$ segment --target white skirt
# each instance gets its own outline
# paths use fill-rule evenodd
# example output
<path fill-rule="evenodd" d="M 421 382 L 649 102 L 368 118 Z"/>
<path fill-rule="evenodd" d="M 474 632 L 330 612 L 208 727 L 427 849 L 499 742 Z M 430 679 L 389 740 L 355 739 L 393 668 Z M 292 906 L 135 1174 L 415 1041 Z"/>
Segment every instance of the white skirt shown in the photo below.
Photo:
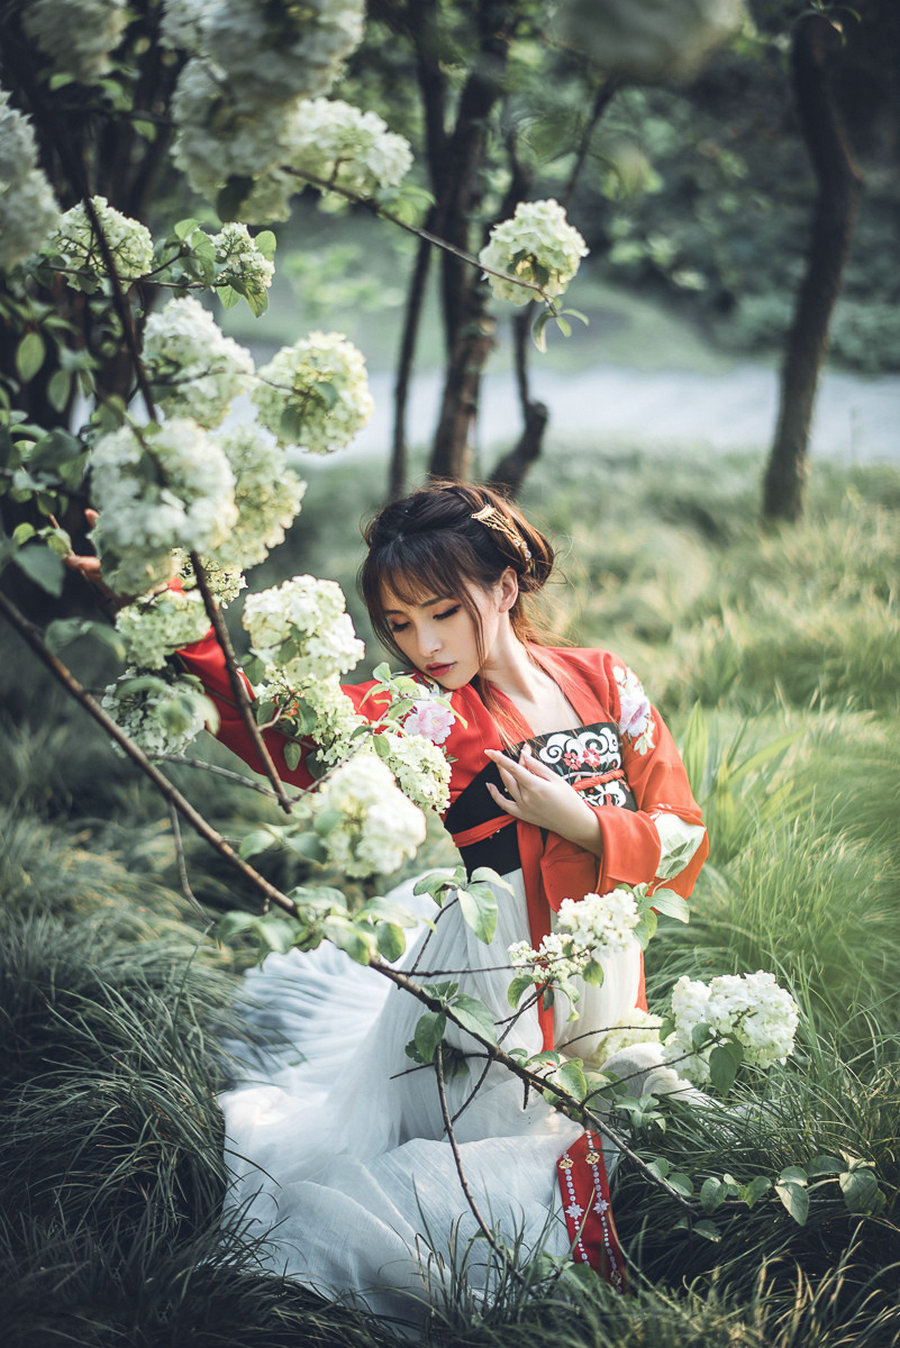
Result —
<path fill-rule="evenodd" d="M 244 1072 L 238 1086 L 219 1097 L 226 1125 L 226 1159 L 231 1175 L 227 1209 L 247 1221 L 253 1234 L 266 1236 L 265 1265 L 327 1295 L 352 1300 L 375 1313 L 415 1322 L 463 1281 L 472 1298 L 492 1298 L 498 1271 L 466 1198 L 444 1127 L 435 1071 L 412 1063 L 405 1051 L 424 1008 L 412 996 L 327 943 L 314 952 L 273 955 L 246 976 L 250 1018 L 276 1029 L 289 1047 Z M 446 1090 L 464 1173 L 481 1215 L 507 1246 L 517 1245 L 519 1258 L 545 1253 L 565 1257 L 571 1245 L 559 1191 L 557 1160 L 584 1130 L 533 1092 L 525 1102 L 522 1083 L 501 1066 L 492 1065 L 476 1090 L 486 1063 L 478 1043 L 450 1024 L 443 1041 L 471 1055 L 468 1074 L 447 1080 Z M 458 904 L 428 909 L 436 930 L 424 926 L 399 964 L 424 983 L 458 982 L 460 991 L 485 1002 L 497 1022 L 510 1020 L 508 945 L 529 935 L 521 871 L 506 877 L 514 892 L 500 891 L 497 931 L 490 947 L 480 943 L 462 919 Z M 602 986 L 584 985 L 577 1020 L 569 1021 L 567 1000 L 556 998 L 556 1046 L 587 1059 L 602 1035 L 636 1007 L 641 961 L 636 947 L 607 961 Z M 658 1045 L 641 1044 L 610 1059 L 603 1069 L 634 1077 L 634 1093 L 671 1088 L 678 1078 L 660 1064 Z M 543 1044 L 534 1008 L 520 1015 L 502 1041 L 504 1048 L 539 1052 Z M 423 910 L 409 882 L 390 895 L 395 901 Z M 604 1146 L 608 1173 L 615 1164 L 615 1148 Z"/>

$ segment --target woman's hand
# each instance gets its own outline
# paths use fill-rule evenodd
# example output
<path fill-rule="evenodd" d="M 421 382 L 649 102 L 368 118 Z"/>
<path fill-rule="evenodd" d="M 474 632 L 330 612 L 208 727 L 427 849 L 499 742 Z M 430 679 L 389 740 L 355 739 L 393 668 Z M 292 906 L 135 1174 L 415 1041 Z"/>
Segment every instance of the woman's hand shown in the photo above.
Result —
<path fill-rule="evenodd" d="M 62 559 L 67 567 L 83 576 L 102 597 L 101 607 L 107 610 L 112 615 L 130 602 L 129 598 L 115 593 L 105 582 L 102 575 L 100 559 L 94 554 L 76 554 L 72 552 Z M 84 514 L 89 531 L 93 530 L 99 518 L 98 511 L 86 507 Z"/>
<path fill-rule="evenodd" d="M 486 755 L 497 765 L 507 796 L 503 795 L 493 783 L 487 782 L 487 789 L 498 806 L 513 817 L 546 829 L 598 856 L 602 851 L 602 839 L 599 822 L 591 809 L 574 788 L 558 774 L 535 758 L 529 746 L 524 745 L 518 764 L 500 750 L 486 750 Z"/>

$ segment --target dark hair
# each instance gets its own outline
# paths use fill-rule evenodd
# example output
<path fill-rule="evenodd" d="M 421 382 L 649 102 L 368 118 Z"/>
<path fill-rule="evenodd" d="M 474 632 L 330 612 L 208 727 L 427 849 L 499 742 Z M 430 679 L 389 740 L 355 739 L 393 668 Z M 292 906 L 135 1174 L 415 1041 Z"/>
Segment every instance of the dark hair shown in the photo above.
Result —
<path fill-rule="evenodd" d="M 385 592 L 390 591 L 403 603 L 413 604 L 425 597 L 455 597 L 465 606 L 475 624 L 479 663 L 485 660 L 478 612 L 468 595 L 471 587 L 488 590 L 510 566 L 518 577 L 519 595 L 510 613 L 513 630 L 519 640 L 541 642 L 542 635 L 522 600 L 540 590 L 550 576 L 554 559 L 553 545 L 510 503 L 490 488 L 440 481 L 384 507 L 363 530 L 369 551 L 359 571 L 358 586 L 376 634 L 386 647 L 402 659 L 384 611 Z"/>

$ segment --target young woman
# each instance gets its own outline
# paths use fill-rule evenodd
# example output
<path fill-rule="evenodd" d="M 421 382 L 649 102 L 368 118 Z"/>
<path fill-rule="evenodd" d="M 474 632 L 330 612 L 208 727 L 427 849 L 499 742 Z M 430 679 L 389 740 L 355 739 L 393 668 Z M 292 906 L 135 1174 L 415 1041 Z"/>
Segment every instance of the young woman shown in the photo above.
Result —
<path fill-rule="evenodd" d="M 453 484 L 428 487 L 386 507 L 368 527 L 360 585 L 377 634 L 423 685 L 447 692 L 458 717 L 442 747 L 452 765 L 451 804 L 444 820 L 469 871 L 486 864 L 503 876 L 496 935 L 489 947 L 477 940 L 454 903 L 439 912 L 403 961 L 421 982 L 452 982 L 487 1005 L 497 1022 L 508 1022 L 509 944 L 519 940 L 538 947 L 562 901 L 646 882 L 689 894 L 706 853 L 705 832 L 675 745 L 634 674 L 609 651 L 548 647 L 530 625 L 525 604 L 552 573 L 553 549 L 513 506 L 486 489 Z M 477 1230 L 447 1137 L 433 1068 L 414 1068 L 405 1052 L 423 1008 L 409 995 L 327 945 L 310 954 L 273 957 L 249 978 L 252 991 L 291 1038 L 299 1064 L 277 1066 L 223 1096 L 234 1203 L 269 1236 L 269 1265 L 326 1291 L 359 1294 L 373 1310 L 409 1317 L 411 1304 L 439 1300 L 457 1274 L 470 1289 L 491 1291 L 486 1241 L 470 1242 Z M 625 1278 L 609 1205 L 607 1170 L 615 1150 L 522 1088 L 505 1070 L 473 1056 L 468 1071 L 447 1081 L 446 1090 L 467 1183 L 480 1211 L 504 1241 L 589 1262 L 620 1288 Z M 520 1015 L 502 1041 L 505 1049 L 554 1047 L 588 1059 L 609 1030 L 645 1008 L 641 954 L 635 946 L 606 960 L 603 986 L 583 985 L 574 1021 L 565 997 Z M 221 653 L 212 635 L 180 654 L 219 705 L 222 739 L 256 768 L 255 752 L 233 705 Z M 635 1092 L 679 1088 L 675 1073 L 661 1065 L 658 1045 L 642 1044 L 607 1059 L 603 1069 L 629 1079 Z M 303 765 L 291 772 L 283 758 L 284 739 L 269 731 L 267 745 L 285 782 L 309 783 Z M 479 1045 L 451 1025 L 444 1041 L 472 1056 Z M 363 715 L 374 714 L 365 684 L 345 689 Z"/>

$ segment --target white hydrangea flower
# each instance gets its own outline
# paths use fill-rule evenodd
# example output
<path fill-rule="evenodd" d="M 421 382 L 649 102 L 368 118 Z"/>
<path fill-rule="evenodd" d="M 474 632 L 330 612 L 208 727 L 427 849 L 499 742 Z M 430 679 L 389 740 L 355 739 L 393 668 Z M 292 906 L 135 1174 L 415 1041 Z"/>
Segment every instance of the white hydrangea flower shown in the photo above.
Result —
<path fill-rule="evenodd" d="M 341 72 L 344 61 L 362 41 L 364 22 L 364 0 L 304 0 L 303 4 L 262 5 L 258 0 L 219 0 L 206 6 L 198 21 L 205 51 L 228 74 L 229 82 L 244 89 L 243 97 L 273 104 L 300 94 L 307 97 L 327 91 Z"/>
<path fill-rule="evenodd" d="M 246 598 L 242 622 L 249 633 L 254 651 L 267 665 L 266 680 L 302 693 L 310 684 L 352 670 L 364 653 L 364 645 L 355 635 L 351 618 L 346 612 L 343 592 L 335 582 L 301 574 L 280 585 Z"/>
<path fill-rule="evenodd" d="M 263 423 L 282 444 L 296 444 L 310 452 L 328 453 L 345 447 L 368 421 L 375 406 L 369 392 L 364 358 L 357 348 L 340 334 L 314 331 L 291 346 L 282 348 L 268 364 L 259 370 L 260 383 L 253 395 Z"/>
<path fill-rule="evenodd" d="M 412 153 L 408 142 L 401 136 L 391 132 L 382 118 L 372 111 L 364 112 L 343 101 L 318 98 L 299 102 L 294 105 L 285 131 L 286 149 L 285 163 L 302 174 L 307 174 L 362 197 L 372 196 L 379 187 L 397 187 L 411 166 Z"/>
<path fill-rule="evenodd" d="M 400 866 L 404 859 L 413 857 L 426 836 L 426 816 L 398 788 L 388 767 L 370 750 L 359 753 L 336 769 L 310 799 L 315 818 L 325 814 L 337 821 L 322 835 L 330 863 L 349 877 L 363 877 L 375 874 L 390 874 Z"/>
<path fill-rule="evenodd" d="M 173 548 L 205 553 L 221 543 L 237 520 L 233 474 L 225 454 L 196 421 L 175 417 L 162 425 L 154 424 L 137 430 L 128 425 L 101 438 L 90 455 L 94 502 L 102 516 L 95 534 L 108 583 L 124 594 L 140 594 L 173 576 L 178 562 Z"/>
<path fill-rule="evenodd" d="M 535 950 L 525 941 L 515 942 L 508 947 L 508 955 L 512 966 L 528 973 L 542 983 L 562 983 L 581 973 L 591 957 L 585 948 L 576 948 L 570 936 L 554 931 L 543 938 L 539 947 Z"/>
<path fill-rule="evenodd" d="M 640 920 L 635 896 L 630 889 L 619 887 L 602 896 L 592 892 L 579 901 L 564 898 L 558 911 L 557 924 L 560 931 L 571 935 L 576 945 L 593 954 L 595 958 L 624 951 L 635 943 L 634 930 Z"/>
<path fill-rule="evenodd" d="M 218 426 L 227 414 L 233 399 L 251 388 L 254 369 L 251 354 L 231 338 L 224 335 L 209 312 L 193 297 L 172 298 L 161 311 L 151 314 L 145 325 L 143 356 L 157 399 L 167 414 L 191 418 L 207 429 Z"/>
<path fill-rule="evenodd" d="M 637 676 L 627 667 L 615 666 L 613 670 L 620 698 L 619 734 L 628 738 L 638 753 L 643 756 L 654 747 L 655 725 L 650 701 Z"/>
<path fill-rule="evenodd" d="M 9 93 L 0 89 L 0 270 L 10 270 L 35 252 L 43 239 L 58 226 L 60 211 L 46 174 L 37 166 L 37 149 L 33 131 L 28 119 L 9 104 Z"/>
<path fill-rule="evenodd" d="M 743 1046 L 745 1062 L 764 1069 L 784 1060 L 792 1050 L 800 1011 L 791 995 L 778 986 L 773 974 L 761 971 L 754 974 L 718 976 L 707 985 L 682 975 L 672 991 L 672 1014 L 676 1029 L 665 1040 L 664 1055 L 669 1063 L 677 1060 L 680 1073 L 699 1086 L 709 1080 L 709 1047 L 698 1053 L 693 1051 L 692 1032 L 697 1025 L 705 1024 L 720 1037 L 734 1037 Z"/>
<path fill-rule="evenodd" d="M 71 74 L 80 83 L 93 83 L 112 69 L 111 54 L 119 44 L 131 17 L 126 0 L 29 0 L 23 11 L 23 27 L 27 35 L 53 63 L 56 69 Z"/>
<path fill-rule="evenodd" d="M 204 636 L 209 626 L 209 619 L 199 590 L 182 591 L 167 589 L 158 594 L 144 597 L 121 609 L 116 616 L 116 626 L 126 643 L 128 661 L 142 669 L 155 669 L 164 667 L 167 657 L 182 647 L 198 640 Z"/>
<path fill-rule="evenodd" d="M 400 789 L 421 808 L 442 812 L 448 807 L 451 766 L 445 755 L 435 743 L 419 734 L 385 731 L 381 737 L 389 748 L 385 761 L 395 776 Z"/>
<path fill-rule="evenodd" d="M 217 263 L 221 269 L 216 283 L 233 285 L 240 283 L 247 287 L 266 289 L 271 287 L 275 269 L 274 264 L 264 256 L 256 244 L 245 224 L 241 222 L 228 222 L 212 239 L 217 255 Z"/>
<path fill-rule="evenodd" d="M 181 753 L 206 726 L 214 733 L 218 726 L 218 717 L 214 705 L 203 692 L 198 680 L 187 676 L 164 678 L 149 676 L 140 678 L 136 685 L 137 671 L 129 668 L 117 681 L 106 689 L 101 700 L 101 707 L 132 740 L 150 757 Z"/>
<path fill-rule="evenodd" d="M 246 578 L 240 569 L 219 567 L 214 558 L 201 556 L 200 560 L 203 567 L 209 589 L 214 600 L 219 607 L 227 607 L 247 586 Z M 186 581 L 185 589 L 190 589 L 195 583 L 193 569 L 189 560 L 180 570 Z"/>
<path fill-rule="evenodd" d="M 563 293 L 577 272 L 581 260 L 589 251 L 581 234 L 568 223 L 563 207 L 552 198 L 543 201 L 519 203 L 512 218 L 495 225 L 490 233 L 488 243 L 478 255 L 482 266 L 528 283 L 539 285 L 544 294 L 552 298 Z M 488 273 L 487 280 L 495 297 L 523 306 L 536 297 L 536 291 Z"/>
<path fill-rule="evenodd" d="M 153 243 L 149 230 L 141 223 L 128 217 L 109 205 L 105 197 L 93 196 L 92 202 L 121 280 L 130 281 L 148 274 L 153 266 Z M 63 255 L 68 267 L 105 277 L 106 269 L 99 243 L 84 203 L 80 201 L 60 218 L 57 229 L 47 243 L 50 249 Z"/>
<path fill-rule="evenodd" d="M 235 481 L 235 497 L 238 513 L 237 523 L 211 559 L 219 569 L 241 571 L 261 563 L 272 549 L 281 543 L 300 510 L 307 485 L 287 466 L 284 448 L 273 442 L 252 424 L 242 424 L 219 434 L 218 441 L 231 466 Z"/>
<path fill-rule="evenodd" d="M 352 749 L 351 738 L 358 728 L 368 723 L 355 711 L 354 704 L 341 687 L 338 676 L 334 675 L 307 684 L 303 691 L 303 699 L 314 709 L 317 719 L 315 738 L 318 755 L 322 762 L 330 766 L 335 765 L 348 756 Z"/>

